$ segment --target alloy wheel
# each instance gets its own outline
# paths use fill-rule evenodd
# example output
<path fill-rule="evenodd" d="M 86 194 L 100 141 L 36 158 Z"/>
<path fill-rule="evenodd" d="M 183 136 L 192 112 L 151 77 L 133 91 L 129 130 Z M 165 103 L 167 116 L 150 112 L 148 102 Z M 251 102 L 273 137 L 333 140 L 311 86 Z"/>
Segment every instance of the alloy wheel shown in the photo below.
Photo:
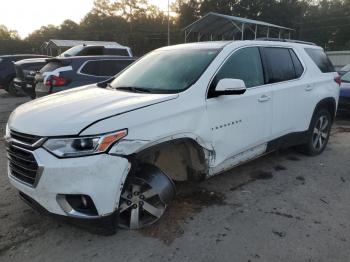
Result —
<path fill-rule="evenodd" d="M 315 150 L 320 151 L 324 148 L 327 142 L 329 134 L 329 128 L 330 122 L 328 118 L 324 115 L 321 115 L 317 121 L 313 131 L 312 138 L 312 145 Z"/>
<path fill-rule="evenodd" d="M 140 229 L 151 225 L 160 219 L 164 213 L 169 203 L 175 196 L 175 187 L 171 179 L 168 177 L 158 169 L 154 167 L 148 166 L 142 171 L 140 176 L 134 176 L 128 179 L 127 180 L 121 195 L 119 203 L 119 214 L 118 223 L 120 227 L 130 229 Z"/>

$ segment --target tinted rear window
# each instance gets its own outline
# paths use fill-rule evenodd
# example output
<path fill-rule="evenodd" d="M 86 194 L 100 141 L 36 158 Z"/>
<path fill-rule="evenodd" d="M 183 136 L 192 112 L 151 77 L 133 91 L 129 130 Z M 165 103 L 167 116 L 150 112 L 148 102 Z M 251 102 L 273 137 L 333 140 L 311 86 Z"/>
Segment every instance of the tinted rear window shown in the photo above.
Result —
<path fill-rule="evenodd" d="M 105 50 L 105 55 L 112 55 L 125 56 L 129 56 L 129 54 L 127 50 L 125 49 L 108 48 L 107 48 Z"/>
<path fill-rule="evenodd" d="M 103 47 L 87 47 L 85 48 L 76 55 L 80 56 L 90 56 L 103 55 Z"/>
<path fill-rule="evenodd" d="M 113 76 L 120 72 L 121 71 L 133 62 L 132 60 L 99 60 L 97 61 L 91 61 L 87 62 L 81 70 L 81 73 L 94 76 Z"/>
<path fill-rule="evenodd" d="M 284 48 L 266 47 L 264 50 L 264 56 L 267 64 L 268 70 L 268 83 L 275 83 L 290 80 L 297 78 L 296 75 L 293 62 L 288 48 Z"/>
<path fill-rule="evenodd" d="M 305 50 L 306 52 L 319 68 L 323 74 L 324 73 L 335 72 L 335 71 L 334 67 L 329 59 L 325 53 L 321 49 L 305 48 Z"/>
<path fill-rule="evenodd" d="M 40 71 L 41 73 L 53 71 L 57 69 L 58 68 L 64 66 L 59 62 L 51 62 L 47 63 L 44 67 L 42 67 Z"/>

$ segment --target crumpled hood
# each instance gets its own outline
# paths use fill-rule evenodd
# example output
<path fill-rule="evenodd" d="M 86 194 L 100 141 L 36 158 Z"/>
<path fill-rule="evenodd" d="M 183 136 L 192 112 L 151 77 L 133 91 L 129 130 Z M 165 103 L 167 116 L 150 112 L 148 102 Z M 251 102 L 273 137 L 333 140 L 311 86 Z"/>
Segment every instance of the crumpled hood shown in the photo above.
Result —
<path fill-rule="evenodd" d="M 110 90 L 96 87 L 96 85 L 92 85 L 44 97 L 24 104 L 18 107 L 11 115 L 8 123 L 11 130 L 23 133 L 40 136 L 56 136 L 75 135 L 79 134 L 82 129 L 98 120 L 135 110 L 148 106 L 177 98 L 179 94 L 158 94 L 138 93 Z"/>

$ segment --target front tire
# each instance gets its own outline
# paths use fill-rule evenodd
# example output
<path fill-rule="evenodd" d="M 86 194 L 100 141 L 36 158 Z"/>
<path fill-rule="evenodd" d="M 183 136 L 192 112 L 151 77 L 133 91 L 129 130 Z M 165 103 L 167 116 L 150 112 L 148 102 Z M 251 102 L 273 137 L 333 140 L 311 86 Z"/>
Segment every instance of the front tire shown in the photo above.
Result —
<path fill-rule="evenodd" d="M 314 115 L 312 119 L 308 133 L 308 139 L 307 143 L 302 146 L 302 151 L 306 154 L 310 156 L 314 156 L 318 155 L 322 153 L 326 147 L 330 136 L 331 127 L 332 123 L 332 118 L 329 110 L 325 109 L 319 109 Z"/>
<path fill-rule="evenodd" d="M 169 203 L 175 196 L 175 186 L 172 180 L 159 169 L 157 167 L 147 164 L 140 166 L 134 175 L 131 175 L 126 181 L 120 198 L 118 212 L 119 212 L 118 223 L 121 228 L 132 229 L 140 229 L 151 225 L 159 220 L 163 215 Z"/>

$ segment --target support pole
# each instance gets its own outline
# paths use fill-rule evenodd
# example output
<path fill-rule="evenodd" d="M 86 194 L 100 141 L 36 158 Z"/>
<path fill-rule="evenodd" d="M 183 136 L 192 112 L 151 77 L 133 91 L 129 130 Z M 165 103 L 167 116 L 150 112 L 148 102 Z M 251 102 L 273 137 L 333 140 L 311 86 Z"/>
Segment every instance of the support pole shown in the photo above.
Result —
<path fill-rule="evenodd" d="M 279 31 L 279 39 L 281 39 L 281 31 Z"/>
<path fill-rule="evenodd" d="M 270 30 L 269 26 L 267 29 L 267 38 L 269 38 Z"/>
<path fill-rule="evenodd" d="M 198 33 L 197 43 L 198 42 L 200 42 L 201 37 L 201 33 Z"/>
<path fill-rule="evenodd" d="M 168 0 L 168 46 L 170 46 L 170 0 Z"/>
<path fill-rule="evenodd" d="M 187 31 L 185 29 L 185 43 L 187 43 Z"/>
<path fill-rule="evenodd" d="M 245 24 L 243 22 L 242 26 L 241 39 L 242 40 L 244 40 L 244 28 Z"/>
<path fill-rule="evenodd" d="M 258 28 L 256 24 L 255 27 L 255 33 L 254 31 L 255 37 L 255 41 L 257 38 L 257 32 Z"/>
<path fill-rule="evenodd" d="M 289 30 L 289 41 L 291 38 L 291 32 Z"/>

